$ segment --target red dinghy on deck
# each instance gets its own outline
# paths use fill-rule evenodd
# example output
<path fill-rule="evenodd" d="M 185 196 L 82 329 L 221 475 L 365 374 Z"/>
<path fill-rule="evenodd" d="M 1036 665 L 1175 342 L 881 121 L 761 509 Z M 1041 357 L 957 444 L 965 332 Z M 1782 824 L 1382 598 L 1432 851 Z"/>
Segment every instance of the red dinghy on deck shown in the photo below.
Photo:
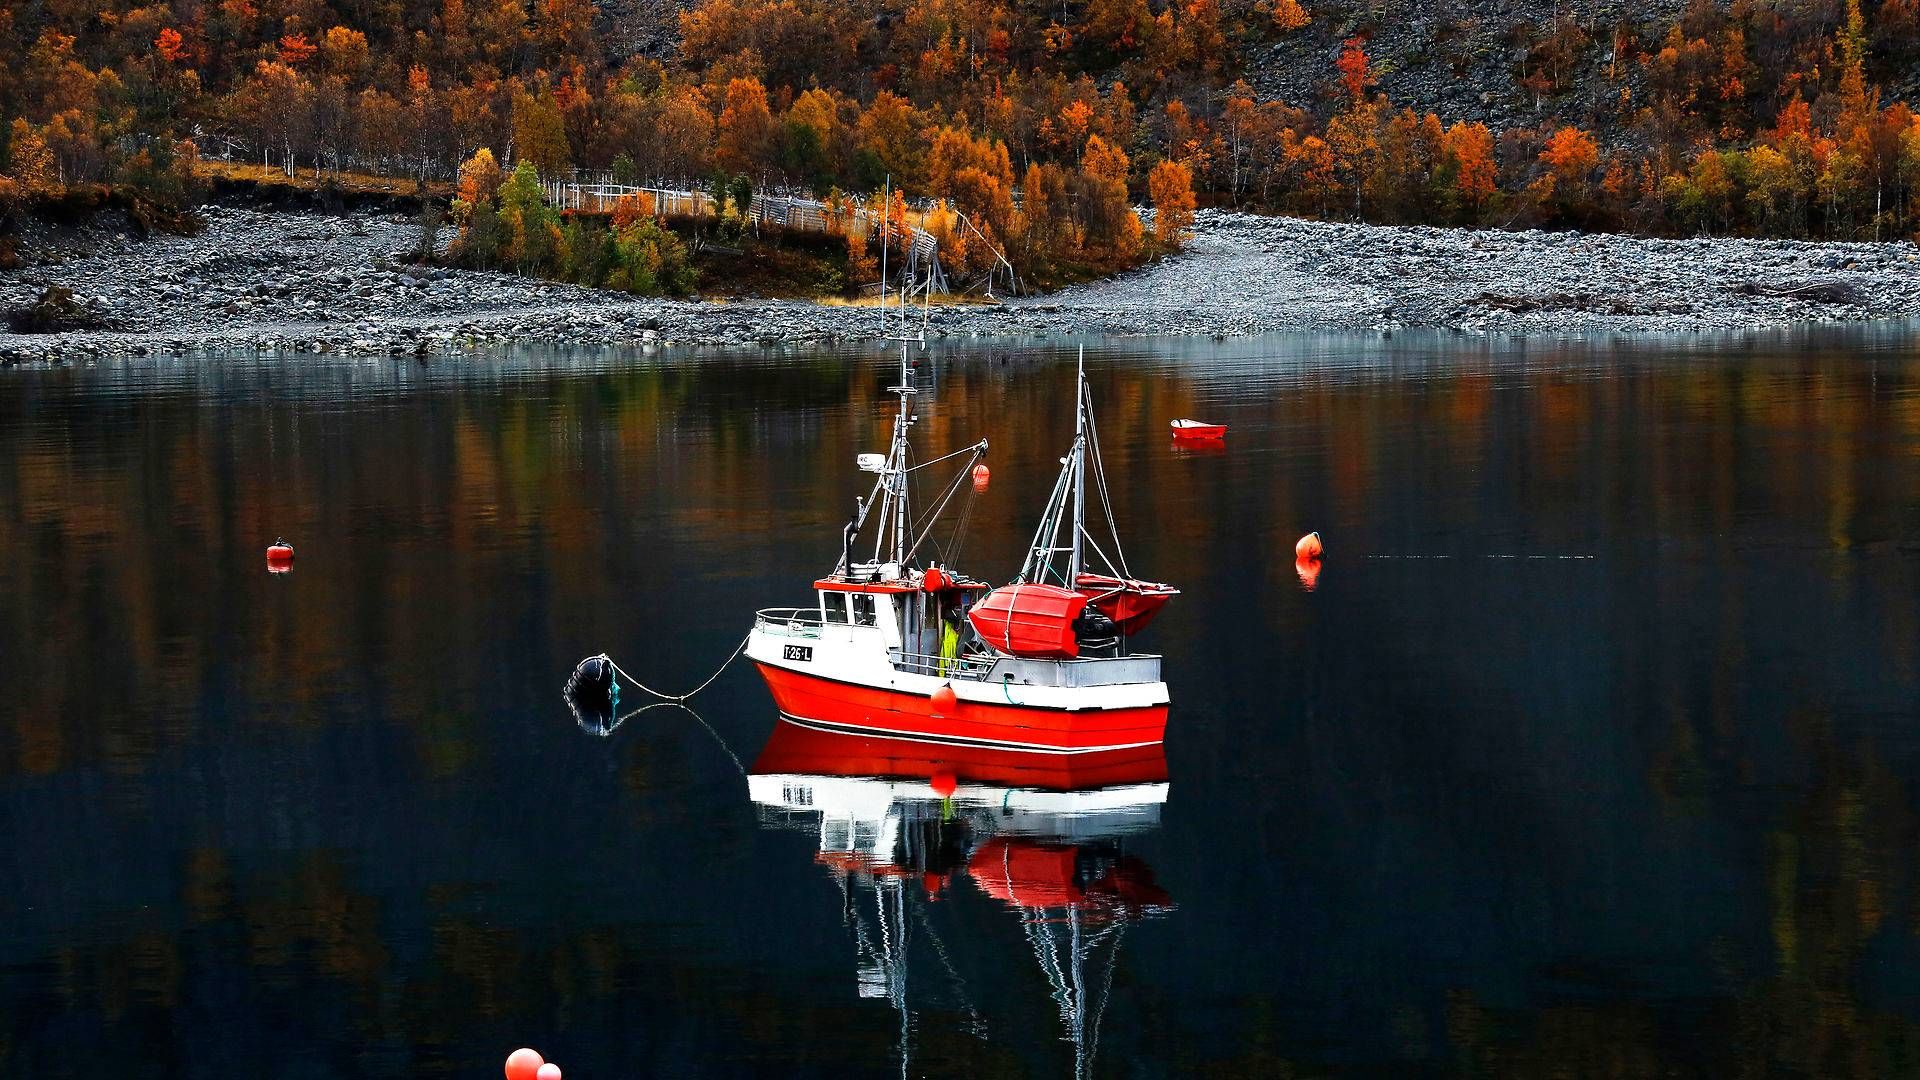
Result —
<path fill-rule="evenodd" d="M 1092 605 L 1113 622 L 1121 635 L 1130 636 L 1143 630 L 1171 598 L 1179 594 L 1179 590 L 1170 585 L 1082 572 L 1076 579 L 1076 589 L 1082 595 L 1088 597 Z"/>

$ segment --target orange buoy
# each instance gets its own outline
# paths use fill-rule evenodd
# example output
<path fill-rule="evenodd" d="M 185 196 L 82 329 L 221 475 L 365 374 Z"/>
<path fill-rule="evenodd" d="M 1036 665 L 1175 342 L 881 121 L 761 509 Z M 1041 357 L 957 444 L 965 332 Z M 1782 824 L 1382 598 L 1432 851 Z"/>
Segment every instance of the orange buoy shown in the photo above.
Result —
<path fill-rule="evenodd" d="M 930 780 L 930 788 L 943 799 L 951 797 L 957 788 L 957 777 L 951 772 L 943 771 L 934 774 Z"/>
<path fill-rule="evenodd" d="M 1297 559 L 1319 559 L 1323 553 L 1323 545 L 1319 532 L 1311 532 L 1297 540 L 1295 551 Z"/>
<path fill-rule="evenodd" d="M 945 587 L 945 576 L 938 567 L 930 567 L 923 574 L 923 587 L 926 592 L 937 592 Z"/>
<path fill-rule="evenodd" d="M 972 471 L 972 478 L 973 486 L 976 491 L 983 491 L 988 488 L 990 480 L 990 469 L 984 464 L 977 464 Z"/>
<path fill-rule="evenodd" d="M 544 1062 L 540 1054 L 532 1049 L 523 1047 L 512 1052 L 506 1060 L 505 1067 L 505 1080 L 538 1080 L 539 1071 Z"/>
<path fill-rule="evenodd" d="M 957 706 L 957 695 L 949 684 L 943 684 L 931 693 L 931 702 L 936 713 L 950 713 L 955 711 Z"/>
<path fill-rule="evenodd" d="M 1296 572 L 1305 591 L 1311 592 L 1316 588 L 1322 565 L 1319 559 L 1299 558 L 1295 564 Z"/>

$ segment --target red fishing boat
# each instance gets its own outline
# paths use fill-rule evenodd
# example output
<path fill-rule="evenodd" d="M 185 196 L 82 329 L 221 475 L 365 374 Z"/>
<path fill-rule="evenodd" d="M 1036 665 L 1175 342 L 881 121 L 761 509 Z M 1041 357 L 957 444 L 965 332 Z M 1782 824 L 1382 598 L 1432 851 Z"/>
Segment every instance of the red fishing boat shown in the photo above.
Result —
<path fill-rule="evenodd" d="M 912 371 L 903 337 L 892 444 L 888 454 L 860 454 L 857 465 L 877 478 L 843 531 L 841 558 L 831 573 L 814 581 L 815 600 L 803 607 L 760 610 L 746 648 L 785 718 L 820 730 L 1049 753 L 1090 754 L 1160 744 L 1170 703 L 1159 656 L 1131 651 L 1130 641 L 1178 590 L 1129 573 L 1113 521 L 1083 362 L 1078 372 L 1075 434 L 1023 566 L 1012 583 L 998 588 L 922 558 L 923 545 L 988 449 L 985 441 L 922 464 L 909 464 L 908 432 L 914 423 Z M 917 514 L 909 499 L 911 473 L 958 459 L 960 470 L 926 514 Z M 1105 515 L 1107 529 L 1099 536 L 1087 525 L 1090 494 Z M 955 517 L 964 524 L 978 487 Z"/>

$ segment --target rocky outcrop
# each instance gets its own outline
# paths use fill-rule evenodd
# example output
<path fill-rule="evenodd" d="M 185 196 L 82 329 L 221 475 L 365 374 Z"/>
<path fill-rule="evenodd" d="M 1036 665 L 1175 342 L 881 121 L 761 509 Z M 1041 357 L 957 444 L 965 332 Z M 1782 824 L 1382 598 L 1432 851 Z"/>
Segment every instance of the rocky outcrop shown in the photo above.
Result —
<path fill-rule="evenodd" d="M 92 306 L 63 286 L 52 286 L 43 291 L 36 301 L 8 311 L 6 318 L 7 327 L 15 334 L 44 334 L 68 331 L 104 329 L 108 323 Z"/>

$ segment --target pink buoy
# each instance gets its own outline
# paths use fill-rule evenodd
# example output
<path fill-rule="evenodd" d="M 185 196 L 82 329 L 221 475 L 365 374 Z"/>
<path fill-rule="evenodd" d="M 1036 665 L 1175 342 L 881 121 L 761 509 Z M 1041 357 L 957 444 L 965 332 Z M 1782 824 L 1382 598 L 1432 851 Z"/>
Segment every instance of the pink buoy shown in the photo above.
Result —
<path fill-rule="evenodd" d="M 539 1080 L 539 1072 L 544 1063 L 540 1054 L 532 1049 L 523 1047 L 512 1052 L 506 1060 L 505 1067 L 505 1080 Z"/>
<path fill-rule="evenodd" d="M 977 464 L 972 471 L 972 482 L 976 491 L 983 491 L 988 488 L 990 480 L 990 471 L 985 464 Z"/>
<path fill-rule="evenodd" d="M 541 1065 L 537 1071 L 536 1076 L 537 1080 L 562 1080 L 562 1070 L 556 1065 L 549 1062 Z"/>

